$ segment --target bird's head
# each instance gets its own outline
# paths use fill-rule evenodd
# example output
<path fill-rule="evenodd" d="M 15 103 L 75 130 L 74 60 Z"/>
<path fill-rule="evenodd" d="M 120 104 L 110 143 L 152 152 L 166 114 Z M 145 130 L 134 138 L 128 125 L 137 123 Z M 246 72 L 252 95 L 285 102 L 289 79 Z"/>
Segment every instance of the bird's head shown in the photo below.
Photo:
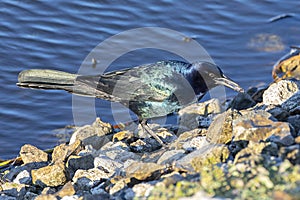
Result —
<path fill-rule="evenodd" d="M 199 92 L 203 92 L 206 88 L 206 91 L 215 87 L 219 85 L 223 85 L 236 91 L 240 92 L 244 92 L 244 90 L 236 83 L 227 77 L 226 77 L 222 71 L 217 65 L 207 62 L 196 62 L 192 64 L 193 77 L 194 81 L 199 80 L 199 82 L 195 84 L 199 84 L 203 85 L 203 81 L 205 84 L 205 86 L 200 86 L 203 87 L 207 87 L 201 89 L 204 90 Z"/>

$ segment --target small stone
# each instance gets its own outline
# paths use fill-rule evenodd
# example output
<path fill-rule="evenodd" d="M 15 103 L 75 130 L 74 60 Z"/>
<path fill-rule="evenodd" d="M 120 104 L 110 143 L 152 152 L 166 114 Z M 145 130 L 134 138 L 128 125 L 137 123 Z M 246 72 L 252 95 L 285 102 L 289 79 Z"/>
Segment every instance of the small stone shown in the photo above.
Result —
<path fill-rule="evenodd" d="M 129 131 L 121 131 L 119 132 L 114 134 L 113 139 L 113 141 L 120 141 L 125 139 L 129 139 L 133 137 L 134 136 L 133 132 Z"/>
<path fill-rule="evenodd" d="M 287 122 L 288 122 L 292 125 L 295 130 L 295 133 L 298 133 L 300 130 L 300 122 L 299 124 L 300 120 L 300 115 L 292 115 L 294 116 L 290 116 L 287 118 Z M 296 134 L 293 135 L 296 136 Z"/>
<path fill-rule="evenodd" d="M 157 162 L 159 164 L 173 164 L 171 163 L 179 159 L 184 156 L 184 152 L 186 151 L 183 150 L 171 150 L 167 151 L 161 155 L 161 156 Z"/>
<path fill-rule="evenodd" d="M 57 198 L 53 195 L 43 195 L 45 194 L 37 196 L 34 200 L 57 200 Z"/>
<path fill-rule="evenodd" d="M 269 104 L 276 105 L 281 105 L 296 93 L 299 91 L 299 81 L 287 80 L 282 80 L 276 83 L 272 83 L 266 91 L 264 92 L 263 97 L 263 103 L 266 105 L 271 105 Z"/>
<path fill-rule="evenodd" d="M 281 107 L 286 110 L 292 114 L 299 112 L 297 110 L 299 106 L 300 102 L 300 93 L 299 91 L 295 93 L 289 98 L 284 102 L 282 103 Z M 297 81 L 297 85 L 298 83 L 299 85 L 300 81 Z"/>
<path fill-rule="evenodd" d="M 26 170 L 24 170 L 20 172 L 16 177 L 13 182 L 19 184 L 25 184 L 29 185 L 30 184 L 32 180 L 30 174 L 30 172 Z"/>
<path fill-rule="evenodd" d="M 72 180 L 72 181 L 78 185 L 78 181 L 82 181 L 79 179 L 81 179 L 85 178 L 86 180 L 85 182 L 90 186 L 92 186 L 104 180 L 109 178 L 110 176 L 111 175 L 107 173 L 102 170 L 101 170 L 97 168 L 92 168 L 94 169 L 84 170 L 80 170 L 82 169 L 77 170 Z"/>
<path fill-rule="evenodd" d="M 154 186 L 148 183 L 141 183 L 134 185 L 132 189 L 135 194 L 135 197 L 148 197 L 150 194 L 154 187 Z"/>
<path fill-rule="evenodd" d="M 62 162 L 66 161 L 69 156 L 75 154 L 80 153 L 78 152 L 82 149 L 81 142 L 78 140 L 75 141 L 75 142 L 69 145 L 65 144 L 61 144 L 55 147 L 52 154 L 52 162 Z"/>
<path fill-rule="evenodd" d="M 159 172 L 166 168 L 162 165 L 154 163 L 146 163 L 138 162 L 134 162 L 125 169 L 127 179 L 128 178 L 134 178 L 138 180 L 145 180 L 152 177 L 154 179 L 160 176 L 162 174 Z"/>
<path fill-rule="evenodd" d="M 65 172 L 66 170 L 64 164 L 65 163 L 55 163 L 54 165 L 50 165 L 39 169 L 33 170 L 32 169 L 31 173 L 33 184 L 43 187 L 47 186 L 54 187 L 58 186 L 63 185 L 66 183 L 67 179 Z"/>
<path fill-rule="evenodd" d="M 48 160 L 48 154 L 34 146 L 27 144 L 23 146 L 22 146 L 20 151 L 20 155 L 24 164 L 35 162 L 47 162 Z"/>
<path fill-rule="evenodd" d="M 106 135 L 112 132 L 112 126 L 108 123 L 106 123 L 102 122 L 98 117 L 93 124 L 94 125 L 88 125 L 81 127 L 77 130 L 75 131 L 70 140 L 70 144 L 73 144 L 77 140 L 81 141 L 84 146 L 89 145 L 91 145 L 94 149 L 98 150 L 99 149 L 108 142 L 109 142 L 111 138 L 107 136 Z"/>
<path fill-rule="evenodd" d="M 92 155 L 81 156 L 77 156 L 73 155 L 71 156 L 70 156 L 68 160 L 66 165 L 68 173 L 69 173 L 70 177 L 74 177 L 73 176 L 76 171 L 76 170 L 81 169 L 87 170 L 88 169 L 94 168 L 94 159 Z"/>
<path fill-rule="evenodd" d="M 0 189 L 1 193 L 3 193 L 9 196 L 17 197 L 18 198 L 22 198 L 26 193 L 26 185 L 24 184 L 19 184 L 10 182 L 6 182 L 2 184 L 1 185 Z M 1 195 L 0 198 L 1 200 Z"/>
<path fill-rule="evenodd" d="M 241 110 L 249 108 L 254 106 L 256 103 L 251 97 L 249 94 L 245 93 L 238 93 L 237 97 L 236 95 L 235 97 L 231 102 L 229 106 L 232 109 Z"/>
<path fill-rule="evenodd" d="M 75 190 L 71 182 L 66 183 L 56 194 L 55 192 L 55 196 L 57 196 L 61 198 L 66 196 L 70 196 L 74 195 L 76 191 Z"/>
<path fill-rule="evenodd" d="M 32 192 L 26 192 L 26 193 L 23 198 L 25 200 L 30 200 L 35 199 L 38 195 Z M 0 198 L 1 200 L 1 196 Z"/>
<path fill-rule="evenodd" d="M 94 159 L 94 167 L 95 167 L 99 168 L 103 170 L 111 175 L 115 172 L 117 168 L 120 168 L 124 165 L 111 159 L 105 156 L 99 156 Z"/>
<path fill-rule="evenodd" d="M 182 149 L 185 144 L 190 142 L 191 139 L 198 136 L 202 136 L 206 135 L 207 131 L 206 129 L 195 129 L 193 130 L 184 132 L 181 134 L 179 136 L 176 140 L 176 141 L 171 143 L 170 146 L 170 148 Z"/>

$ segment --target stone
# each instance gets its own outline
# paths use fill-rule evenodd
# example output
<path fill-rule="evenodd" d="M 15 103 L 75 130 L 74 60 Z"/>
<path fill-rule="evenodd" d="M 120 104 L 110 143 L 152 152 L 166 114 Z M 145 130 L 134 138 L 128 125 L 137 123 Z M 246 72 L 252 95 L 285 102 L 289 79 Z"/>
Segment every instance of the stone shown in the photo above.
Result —
<path fill-rule="evenodd" d="M 157 178 L 161 175 L 161 170 L 162 172 L 165 168 L 165 166 L 159 164 L 153 163 L 134 162 L 125 169 L 127 179 L 128 178 L 133 178 L 139 180 L 153 179 L 153 180 Z"/>
<path fill-rule="evenodd" d="M 91 145 L 94 149 L 98 150 L 99 149 L 104 145 L 112 139 L 106 135 L 112 132 L 112 126 L 108 123 L 106 123 L 102 122 L 98 117 L 95 122 L 91 125 L 87 125 L 79 128 L 79 129 L 75 131 L 70 140 L 70 144 L 73 144 L 77 140 L 81 141 L 83 146 Z"/>
<path fill-rule="evenodd" d="M 73 177 L 74 173 L 79 169 L 83 169 L 85 170 L 89 169 L 94 168 L 94 157 L 91 155 L 79 156 L 73 155 L 71 156 L 70 156 L 68 160 L 66 165 L 67 171 L 68 172 L 70 177 Z"/>
<path fill-rule="evenodd" d="M 230 103 L 229 108 L 233 109 L 240 110 L 246 109 L 254 106 L 255 104 L 256 106 L 256 102 L 252 99 L 250 95 L 246 93 L 238 93 L 238 95 L 234 97 L 234 98 Z"/>
<path fill-rule="evenodd" d="M 181 149 L 182 149 L 185 144 L 190 142 L 192 138 L 199 136 L 205 136 L 207 132 L 207 130 L 205 129 L 193 129 L 195 130 L 188 131 L 181 133 L 177 139 L 173 142 L 170 144 L 170 148 Z"/>
<path fill-rule="evenodd" d="M 195 149 L 201 149 L 203 147 L 208 145 L 209 143 L 206 138 L 205 136 L 197 136 L 192 138 L 188 141 L 183 144 L 182 148 L 186 151 L 193 151 Z"/>
<path fill-rule="evenodd" d="M 142 197 L 146 198 L 147 197 L 149 196 L 154 187 L 154 186 L 148 183 L 141 183 L 134 185 L 132 188 L 133 192 L 135 193 L 135 197 L 141 198 Z"/>
<path fill-rule="evenodd" d="M 79 153 L 82 149 L 82 145 L 80 141 L 78 140 L 75 141 L 75 142 L 69 145 L 65 144 L 61 144 L 55 147 L 52 153 L 52 162 L 65 162 L 70 155 L 75 155 Z"/>
<path fill-rule="evenodd" d="M 57 200 L 57 198 L 53 195 L 43 195 L 45 194 L 37 196 L 34 200 Z"/>
<path fill-rule="evenodd" d="M 295 132 L 294 136 L 296 137 L 296 132 L 297 134 L 300 130 L 300 115 L 292 115 L 294 116 L 290 116 L 287 118 L 287 122 L 291 124 L 295 131 L 293 132 Z"/>
<path fill-rule="evenodd" d="M 158 158 L 157 164 L 171 164 L 175 161 L 179 159 L 185 155 L 185 151 L 183 150 L 170 150 L 165 152 L 164 152 L 159 159 Z"/>
<path fill-rule="evenodd" d="M 47 162 L 48 160 L 48 154 L 45 152 L 41 150 L 34 146 L 27 144 L 26 144 L 21 147 L 20 154 L 21 158 L 24 163 L 25 164 L 35 162 Z"/>
<path fill-rule="evenodd" d="M 299 91 L 295 93 L 289 98 L 281 104 L 281 107 L 286 110 L 292 114 L 296 114 L 298 112 L 300 101 L 300 93 Z M 297 81 L 297 83 L 298 85 L 300 81 Z"/>
<path fill-rule="evenodd" d="M 206 102 L 192 104 L 183 108 L 179 110 L 178 115 L 179 113 L 179 126 L 182 127 L 187 128 L 184 130 L 189 130 L 194 129 L 199 127 L 199 114 L 206 117 L 200 119 L 204 120 L 208 115 L 212 116 L 221 112 L 223 108 L 222 108 L 218 99 L 210 99 L 212 100 L 204 101 Z"/>
<path fill-rule="evenodd" d="M 216 116 L 207 131 L 207 136 L 206 136 L 208 141 L 215 144 L 225 144 L 231 141 L 233 136 L 233 124 L 232 126 L 233 121 L 241 115 L 241 114 L 234 110 L 229 110 L 225 112 Z"/>
<path fill-rule="evenodd" d="M 32 180 L 30 174 L 30 172 L 26 170 L 24 170 L 20 172 L 13 181 L 14 183 L 21 184 L 25 184 L 29 185 L 30 184 Z"/>
<path fill-rule="evenodd" d="M 261 110 L 254 111 L 243 111 L 242 116 L 234 120 L 233 121 L 233 134 L 234 136 L 233 141 L 237 141 L 242 140 L 257 142 L 261 141 L 272 141 L 282 145 L 289 145 L 293 143 L 293 139 L 290 128 L 288 123 L 284 122 L 279 122 L 275 121 L 271 118 L 271 114 L 265 111 Z"/>
<path fill-rule="evenodd" d="M 36 169 L 31 171 L 32 180 L 33 184 L 38 185 L 42 187 L 48 186 L 50 187 L 54 187 L 58 186 L 63 185 L 67 182 L 66 171 L 64 164 L 65 163 L 56 163 L 53 165 L 49 165 L 45 167 L 38 169 Z"/>
<path fill-rule="evenodd" d="M 107 179 L 112 175 L 108 173 L 107 173 L 102 170 L 97 168 L 92 168 L 94 169 L 82 170 L 80 169 L 76 171 L 76 172 L 72 180 L 76 185 L 78 187 L 82 189 L 83 188 L 90 188 L 102 181 L 106 180 Z"/>
<path fill-rule="evenodd" d="M 102 155 L 103 156 L 99 156 L 94 159 L 94 167 L 96 167 L 103 170 L 111 175 L 115 172 L 117 168 L 120 168 L 124 165 L 120 163 L 111 159 L 106 156 Z"/>
<path fill-rule="evenodd" d="M 0 192 L 5 194 L 6 195 L 16 197 L 19 199 L 23 197 L 26 193 L 26 185 L 24 184 L 19 184 L 10 182 L 6 182 L 2 184 L 1 183 Z M 1 195 L 0 198 L 1 200 Z"/>
<path fill-rule="evenodd" d="M 55 193 L 55 196 L 62 198 L 66 196 L 71 196 L 75 194 L 75 192 L 76 192 L 74 187 L 71 182 L 67 182 L 59 191 Z"/>
<path fill-rule="evenodd" d="M 271 84 L 268 89 L 266 89 L 263 95 L 263 103 L 266 105 L 271 105 L 269 104 L 276 105 L 280 105 L 282 104 L 290 98 L 296 93 L 299 91 L 299 81 L 289 80 L 281 80 L 280 82 L 274 83 Z"/>

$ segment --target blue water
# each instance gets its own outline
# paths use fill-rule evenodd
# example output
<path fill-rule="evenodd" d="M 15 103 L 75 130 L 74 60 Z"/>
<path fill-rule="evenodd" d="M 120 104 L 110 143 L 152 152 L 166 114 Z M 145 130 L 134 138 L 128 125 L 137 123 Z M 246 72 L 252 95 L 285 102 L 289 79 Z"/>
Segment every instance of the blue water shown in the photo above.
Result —
<path fill-rule="evenodd" d="M 211 56 L 216 64 L 220 66 L 226 74 L 245 88 L 262 84 L 267 84 L 272 81 L 271 72 L 273 64 L 283 55 L 288 52 L 289 46 L 299 44 L 300 27 L 299 16 L 300 1 L 231 1 L 225 2 L 220 0 L 212 1 L 142 1 L 99 1 L 13 1 L 9 0 L 0 2 L 0 92 L 0 158 L 11 158 L 18 155 L 18 151 L 23 144 L 28 143 L 43 149 L 50 148 L 57 144 L 59 139 L 55 135 L 56 130 L 74 124 L 72 110 L 72 95 L 62 91 L 47 91 L 20 89 L 15 85 L 18 73 L 22 70 L 36 68 L 61 70 L 76 73 L 89 52 L 101 42 L 110 37 L 123 31 L 143 27 L 160 27 L 172 29 L 193 38 L 202 45 Z M 176 58 L 177 57 L 166 52 L 157 53 L 145 50 L 135 53 L 126 55 L 113 64 L 112 69 L 134 66 L 139 64 Z M 281 48 L 267 50 L 250 42 L 259 34 L 277 35 L 281 42 Z M 109 113 L 110 103 L 102 101 L 96 101 L 98 115 L 104 120 L 112 122 L 112 118 Z M 273 23 L 267 23 L 268 19 L 282 13 L 294 13 L 293 17 L 283 19 Z M 233 91 L 228 91 L 228 96 L 235 95 Z"/>

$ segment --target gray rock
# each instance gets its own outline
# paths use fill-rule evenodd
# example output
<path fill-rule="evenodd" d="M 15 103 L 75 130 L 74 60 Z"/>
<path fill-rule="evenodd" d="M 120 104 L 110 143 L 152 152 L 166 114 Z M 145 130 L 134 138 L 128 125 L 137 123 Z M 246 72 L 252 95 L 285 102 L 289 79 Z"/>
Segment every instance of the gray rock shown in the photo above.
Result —
<path fill-rule="evenodd" d="M 117 168 L 120 168 L 124 165 L 120 163 L 111 159 L 106 156 L 102 155 L 103 156 L 99 156 L 94 159 L 94 166 L 98 168 L 103 170 L 111 175 L 115 172 Z"/>
<path fill-rule="evenodd" d="M 13 181 L 14 183 L 21 184 L 25 184 L 29 185 L 30 184 L 32 180 L 30 174 L 30 172 L 26 170 L 24 170 L 20 172 Z"/>
<path fill-rule="evenodd" d="M 251 97 L 249 94 L 245 93 L 238 93 L 237 97 L 236 95 L 235 97 L 230 103 L 229 107 L 233 109 L 240 110 L 246 109 L 251 107 L 255 105 L 256 103 Z"/>
<path fill-rule="evenodd" d="M 8 196 L 10 195 L 0 194 L 0 200 L 17 200 L 17 198 L 16 197 Z"/>
<path fill-rule="evenodd" d="M 296 92 L 298 93 L 295 93 L 288 99 L 284 102 L 282 103 L 281 107 L 289 112 L 294 113 L 296 113 L 300 103 L 300 92 Z"/>
<path fill-rule="evenodd" d="M 164 152 L 158 160 L 157 163 L 160 164 L 171 164 L 175 161 L 179 159 L 185 155 L 184 152 L 186 151 L 182 150 L 171 150 Z"/>
<path fill-rule="evenodd" d="M 73 176 L 76 171 L 76 170 L 81 169 L 87 170 L 88 169 L 94 168 L 94 157 L 91 155 L 81 156 L 77 156 L 74 155 L 70 156 L 67 162 L 67 170 L 70 176 L 70 177 L 74 177 Z"/>
<path fill-rule="evenodd" d="M 19 199 L 21 199 L 25 195 L 27 191 L 26 189 L 26 185 L 24 184 L 19 184 L 10 182 L 6 182 L 2 184 L 1 183 L 0 191 L 6 195 L 16 197 Z"/>
<path fill-rule="evenodd" d="M 298 92 L 300 87 L 299 88 L 300 82 L 299 81 L 287 80 L 282 80 L 278 82 L 271 84 L 268 89 L 264 92 L 263 97 L 263 103 L 267 105 L 271 105 L 269 104 L 276 105 L 280 105 L 282 104 L 290 98 L 296 93 Z"/>

